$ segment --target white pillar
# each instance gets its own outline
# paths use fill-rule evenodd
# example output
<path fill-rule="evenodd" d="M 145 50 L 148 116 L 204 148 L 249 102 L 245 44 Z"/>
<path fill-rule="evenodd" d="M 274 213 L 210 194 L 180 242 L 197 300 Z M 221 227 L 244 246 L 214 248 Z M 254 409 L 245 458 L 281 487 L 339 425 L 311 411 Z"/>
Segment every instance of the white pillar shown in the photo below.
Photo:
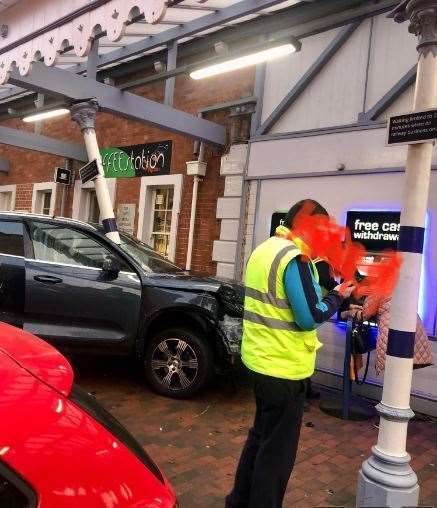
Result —
<path fill-rule="evenodd" d="M 415 415 L 409 407 L 413 367 L 414 345 L 416 328 L 425 222 L 428 200 L 433 143 L 429 142 L 409 146 L 407 158 L 400 232 L 399 249 L 403 254 L 404 260 L 392 302 L 382 402 L 376 406 L 380 416 L 378 443 L 372 448 L 372 456 L 363 463 L 358 480 L 357 507 L 381 507 L 398 508 L 403 506 L 416 507 L 419 500 L 419 487 L 416 475 L 409 465 L 410 457 L 406 450 L 408 420 Z M 399 7 L 395 18 L 398 22 L 410 18 L 410 31 L 419 37 L 419 59 L 414 102 L 414 112 L 437 107 L 437 0 L 411 0 Z"/>
<path fill-rule="evenodd" d="M 74 104 L 71 109 L 71 118 L 79 124 L 84 137 L 88 157 L 89 161 L 96 160 L 99 171 L 98 175 L 94 181 L 96 195 L 99 206 L 102 223 L 106 236 L 115 243 L 120 243 L 120 239 L 116 221 L 106 179 L 105 180 L 101 156 L 96 136 L 95 127 L 95 119 L 98 109 L 98 103 L 94 100 Z"/>

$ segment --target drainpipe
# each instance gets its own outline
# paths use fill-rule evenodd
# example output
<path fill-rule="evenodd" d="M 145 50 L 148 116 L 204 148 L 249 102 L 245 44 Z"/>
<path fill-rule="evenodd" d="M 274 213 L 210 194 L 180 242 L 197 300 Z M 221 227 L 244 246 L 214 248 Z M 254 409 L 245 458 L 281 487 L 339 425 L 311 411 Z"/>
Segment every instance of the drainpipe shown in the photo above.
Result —
<path fill-rule="evenodd" d="M 204 161 L 204 153 L 205 145 L 201 141 L 199 151 L 198 160 L 187 162 L 187 175 L 193 175 L 193 185 L 191 209 L 189 229 L 187 253 L 186 266 L 187 271 L 191 271 L 194 232 L 195 218 L 197 207 L 198 185 L 201 180 L 201 176 L 205 176 L 206 172 L 206 164 Z"/>

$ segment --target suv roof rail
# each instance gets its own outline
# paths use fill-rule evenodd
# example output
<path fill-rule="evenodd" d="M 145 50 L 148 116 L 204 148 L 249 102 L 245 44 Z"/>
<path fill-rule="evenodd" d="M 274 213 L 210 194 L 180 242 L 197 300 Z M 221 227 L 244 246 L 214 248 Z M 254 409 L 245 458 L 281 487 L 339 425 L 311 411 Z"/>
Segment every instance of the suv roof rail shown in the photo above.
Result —
<path fill-rule="evenodd" d="M 37 218 L 54 220 L 58 220 L 69 223 L 76 224 L 88 227 L 93 230 L 97 230 L 97 227 L 95 225 L 76 219 L 69 217 L 55 216 L 57 215 L 39 214 L 25 211 L 21 211 L 0 211 L 0 215 L 13 216 L 22 216 L 32 218 Z"/>
<path fill-rule="evenodd" d="M 2 215 L 8 215 L 12 216 L 16 215 L 23 216 L 35 217 L 48 218 L 53 219 L 54 217 L 53 215 L 39 214 L 36 213 L 19 210 L 16 211 L 0 211 L 1 216 Z"/>

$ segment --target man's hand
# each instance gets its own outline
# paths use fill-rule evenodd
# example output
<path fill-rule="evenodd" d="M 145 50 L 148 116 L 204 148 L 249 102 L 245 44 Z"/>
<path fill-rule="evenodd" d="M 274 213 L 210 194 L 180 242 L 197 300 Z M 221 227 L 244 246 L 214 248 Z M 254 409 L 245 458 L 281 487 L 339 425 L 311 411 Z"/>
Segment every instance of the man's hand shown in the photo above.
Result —
<path fill-rule="evenodd" d="M 352 281 L 346 281 L 341 284 L 337 285 L 334 289 L 336 291 L 340 294 L 343 299 L 348 298 L 349 298 L 355 289 L 356 287 L 354 282 Z"/>
<path fill-rule="evenodd" d="M 341 314 L 342 319 L 347 319 L 350 317 L 357 319 L 358 321 L 362 321 L 363 319 L 363 307 L 359 305 L 353 304 L 352 303 L 347 311 L 343 311 Z"/>

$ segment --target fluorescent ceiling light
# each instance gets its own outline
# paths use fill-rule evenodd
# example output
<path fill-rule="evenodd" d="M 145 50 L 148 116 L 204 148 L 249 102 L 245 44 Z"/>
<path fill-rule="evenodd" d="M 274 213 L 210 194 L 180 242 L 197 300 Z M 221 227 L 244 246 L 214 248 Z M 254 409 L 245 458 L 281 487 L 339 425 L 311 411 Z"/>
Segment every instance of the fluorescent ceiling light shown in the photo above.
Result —
<path fill-rule="evenodd" d="M 223 62 L 211 65 L 194 71 L 190 73 L 190 77 L 196 80 L 229 72 L 279 58 L 295 52 L 298 48 L 291 43 L 284 43 L 284 44 L 261 50 L 243 56 L 232 58 Z"/>
<path fill-rule="evenodd" d="M 45 111 L 43 112 L 37 113 L 27 116 L 23 118 L 23 121 L 28 123 L 33 122 L 44 120 L 61 116 L 68 114 L 70 111 L 67 109 L 63 108 L 59 108 L 59 109 Z"/>

